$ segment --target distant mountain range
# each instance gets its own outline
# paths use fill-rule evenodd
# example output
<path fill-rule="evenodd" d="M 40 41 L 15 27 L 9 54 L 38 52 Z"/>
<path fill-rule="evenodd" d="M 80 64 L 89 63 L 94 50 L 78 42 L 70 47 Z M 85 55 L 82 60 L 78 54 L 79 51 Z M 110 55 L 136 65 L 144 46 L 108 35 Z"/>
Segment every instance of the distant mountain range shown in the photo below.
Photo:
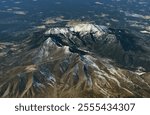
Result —
<path fill-rule="evenodd" d="M 79 24 L 74 24 L 63 27 L 52 27 L 47 30 L 39 31 L 27 38 L 23 42 L 19 44 L 9 43 L 0 43 L 0 62 L 2 62 L 0 65 L 0 97 L 70 97 L 150 97 L 150 40 L 144 38 L 138 34 L 134 34 L 127 30 L 119 29 L 108 28 L 104 26 L 88 23 L 77 23 Z"/>

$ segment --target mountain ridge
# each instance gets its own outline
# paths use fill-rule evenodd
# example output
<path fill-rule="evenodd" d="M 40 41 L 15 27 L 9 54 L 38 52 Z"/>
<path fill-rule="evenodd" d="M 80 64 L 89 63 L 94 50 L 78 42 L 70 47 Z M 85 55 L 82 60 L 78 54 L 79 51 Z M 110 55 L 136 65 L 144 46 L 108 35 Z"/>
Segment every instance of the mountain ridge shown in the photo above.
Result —
<path fill-rule="evenodd" d="M 88 24 L 83 23 L 70 26 L 62 27 L 51 28 L 42 33 L 44 34 L 39 33 L 34 39 L 32 35 L 32 37 L 27 39 L 26 42 L 17 47 L 14 54 L 12 53 L 12 59 L 3 57 L 0 59 L 6 62 L 11 64 L 2 66 L 3 73 L 0 74 L 0 97 L 150 97 L 150 91 L 149 93 L 150 86 L 149 77 L 150 75 L 143 63 L 141 68 L 135 64 L 135 69 L 139 67 L 138 71 L 131 70 L 123 64 L 118 61 L 125 62 L 124 53 L 135 55 L 134 58 L 138 59 L 137 55 L 141 55 L 141 51 L 145 51 L 144 54 L 147 56 L 145 49 L 140 45 L 138 45 L 138 41 L 132 38 L 133 37 L 128 38 L 127 34 L 131 36 L 135 36 L 120 30 L 116 32 L 116 31 L 103 26 L 99 26 L 94 24 Z M 129 63 L 128 67 L 132 65 L 130 59 L 126 59 L 126 63 Z M 127 45 L 128 49 L 124 49 L 125 46 L 121 45 L 123 44 Z M 121 38 L 125 34 L 127 37 Z M 118 66 L 118 64 L 122 65 L 122 67 Z M 130 38 L 131 38 L 131 43 L 130 42 Z"/>

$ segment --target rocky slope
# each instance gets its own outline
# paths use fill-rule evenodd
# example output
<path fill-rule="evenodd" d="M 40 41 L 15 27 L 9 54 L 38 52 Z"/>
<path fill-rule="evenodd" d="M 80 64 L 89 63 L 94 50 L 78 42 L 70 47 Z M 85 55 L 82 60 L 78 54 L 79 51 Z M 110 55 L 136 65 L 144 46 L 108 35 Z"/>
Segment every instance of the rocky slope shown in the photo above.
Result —
<path fill-rule="evenodd" d="M 2 62 L 0 65 L 1 69 L 0 74 L 0 97 L 150 97 L 150 51 L 149 42 L 145 42 L 142 37 L 137 36 L 131 33 L 126 30 L 118 30 L 105 27 L 93 24 L 85 23 L 81 23 L 74 25 L 69 25 L 65 27 L 59 27 L 51 28 L 45 32 L 37 33 L 31 37 L 26 39 L 26 41 L 19 45 L 17 44 L 4 44 L 0 45 L 1 50 L 0 61 Z"/>

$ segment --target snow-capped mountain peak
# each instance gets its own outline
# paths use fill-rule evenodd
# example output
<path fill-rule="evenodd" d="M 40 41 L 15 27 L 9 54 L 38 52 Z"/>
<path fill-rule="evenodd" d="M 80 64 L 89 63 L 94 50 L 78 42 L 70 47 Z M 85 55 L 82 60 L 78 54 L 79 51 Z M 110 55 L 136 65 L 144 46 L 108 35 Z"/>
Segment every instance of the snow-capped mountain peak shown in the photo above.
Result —
<path fill-rule="evenodd" d="M 80 23 L 82 24 L 73 25 L 67 26 L 69 27 L 60 28 L 56 27 L 58 28 L 51 28 L 47 31 L 44 33 L 47 35 L 52 34 L 56 34 L 54 35 L 59 34 L 65 34 L 74 32 L 79 33 L 80 33 L 81 36 L 91 33 L 95 36 L 98 37 L 106 33 L 104 32 L 107 32 L 107 27 L 93 24 Z"/>

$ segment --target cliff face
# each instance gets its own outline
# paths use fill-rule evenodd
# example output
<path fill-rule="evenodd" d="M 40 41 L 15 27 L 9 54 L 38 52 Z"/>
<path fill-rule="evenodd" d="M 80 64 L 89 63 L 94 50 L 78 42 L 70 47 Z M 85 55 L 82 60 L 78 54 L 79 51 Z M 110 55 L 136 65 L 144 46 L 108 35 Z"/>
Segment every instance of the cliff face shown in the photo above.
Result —
<path fill-rule="evenodd" d="M 0 82 L 0 97 L 150 97 L 150 75 L 149 70 L 150 60 L 150 45 L 145 43 L 141 38 L 134 35 L 125 30 L 117 30 L 98 25 L 81 23 L 82 24 L 71 25 L 64 27 L 49 28 L 46 32 L 27 39 L 25 40 L 27 41 L 19 45 L 9 44 L 1 44 L 1 50 L 2 52 L 0 56 L 1 63 Z"/>

